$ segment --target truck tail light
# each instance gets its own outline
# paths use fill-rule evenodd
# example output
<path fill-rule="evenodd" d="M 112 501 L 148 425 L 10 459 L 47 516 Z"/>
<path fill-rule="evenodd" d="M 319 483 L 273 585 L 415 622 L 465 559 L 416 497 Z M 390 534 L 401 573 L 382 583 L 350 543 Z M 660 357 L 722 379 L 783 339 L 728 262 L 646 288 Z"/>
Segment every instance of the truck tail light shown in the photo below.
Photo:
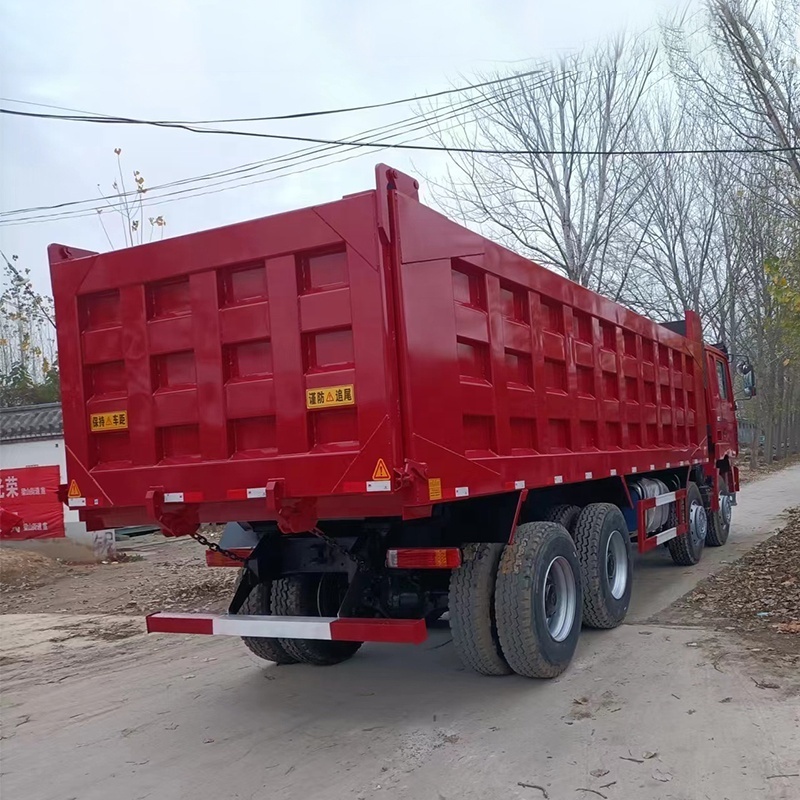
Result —
<path fill-rule="evenodd" d="M 461 553 L 459 548 L 404 548 L 387 550 L 386 565 L 391 568 L 408 569 L 450 569 L 459 567 L 461 563 Z"/>

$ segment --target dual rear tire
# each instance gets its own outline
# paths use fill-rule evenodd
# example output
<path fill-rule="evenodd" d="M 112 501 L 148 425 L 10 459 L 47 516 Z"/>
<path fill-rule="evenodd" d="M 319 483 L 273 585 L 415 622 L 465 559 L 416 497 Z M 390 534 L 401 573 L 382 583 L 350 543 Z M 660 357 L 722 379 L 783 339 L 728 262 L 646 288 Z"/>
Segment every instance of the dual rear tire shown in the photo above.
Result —
<path fill-rule="evenodd" d="M 464 665 L 485 675 L 503 675 L 513 671 L 526 677 L 551 678 L 565 671 L 575 652 L 582 622 L 592 627 L 611 628 L 621 624 L 629 607 L 632 582 L 632 557 L 624 517 L 616 505 L 592 504 L 578 513 L 561 511 L 563 521 L 571 523 L 573 537 L 565 526 L 555 521 L 531 522 L 518 526 L 512 544 L 472 544 L 465 547 L 462 566 L 452 573 L 450 588 L 450 617 L 454 644 Z"/>
<path fill-rule="evenodd" d="M 245 615 L 316 616 L 336 616 L 343 594 L 347 587 L 346 575 L 335 573 L 311 574 L 304 573 L 289 576 L 255 586 L 245 601 L 239 613 Z M 361 646 L 360 642 L 250 637 L 243 637 L 243 643 L 257 657 L 280 665 L 303 663 L 319 666 L 333 665 L 351 658 Z"/>

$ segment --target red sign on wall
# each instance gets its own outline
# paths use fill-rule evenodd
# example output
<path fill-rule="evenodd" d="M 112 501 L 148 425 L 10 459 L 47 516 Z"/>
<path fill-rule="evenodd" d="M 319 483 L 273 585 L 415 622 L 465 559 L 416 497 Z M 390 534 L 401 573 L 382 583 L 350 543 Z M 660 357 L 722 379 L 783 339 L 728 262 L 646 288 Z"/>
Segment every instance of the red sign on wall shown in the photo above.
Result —
<path fill-rule="evenodd" d="M 0 470 L 0 507 L 19 517 L 21 521 L 10 531 L 4 531 L 3 537 L 9 539 L 53 538 L 65 536 L 64 517 L 64 509 L 58 498 L 58 489 L 60 481 L 60 471 L 58 466 L 45 466 Z"/>

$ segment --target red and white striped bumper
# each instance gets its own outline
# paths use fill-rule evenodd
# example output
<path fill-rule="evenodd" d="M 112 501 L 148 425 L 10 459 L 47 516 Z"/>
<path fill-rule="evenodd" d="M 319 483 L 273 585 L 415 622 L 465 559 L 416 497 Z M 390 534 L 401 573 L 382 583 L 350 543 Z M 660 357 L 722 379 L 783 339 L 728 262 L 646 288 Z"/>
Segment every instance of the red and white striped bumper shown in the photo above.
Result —
<path fill-rule="evenodd" d="M 241 637 L 327 640 L 419 644 L 427 640 L 427 628 L 424 620 L 404 619 L 336 618 L 245 615 L 221 615 L 160 612 L 146 617 L 147 632 L 152 633 L 168 633 L 214 635 L 227 635 Z"/>

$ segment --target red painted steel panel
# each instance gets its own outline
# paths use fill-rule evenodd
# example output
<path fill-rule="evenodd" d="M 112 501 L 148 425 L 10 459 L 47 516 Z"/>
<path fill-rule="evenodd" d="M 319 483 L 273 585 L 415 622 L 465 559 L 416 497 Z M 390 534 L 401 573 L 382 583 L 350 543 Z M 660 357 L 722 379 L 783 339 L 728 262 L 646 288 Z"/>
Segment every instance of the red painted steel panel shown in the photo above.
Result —
<path fill-rule="evenodd" d="M 393 643 L 420 644 L 427 640 L 427 628 L 424 620 L 398 619 L 378 619 L 340 618 L 330 624 L 332 641 L 361 641 Z"/>
<path fill-rule="evenodd" d="M 320 518 L 393 514 L 440 499 L 501 492 L 521 481 L 529 488 L 646 471 L 708 456 L 706 419 L 719 400 L 707 396 L 699 319 L 688 314 L 686 338 L 470 232 L 418 202 L 414 180 L 381 166 L 377 188 L 336 202 L 103 255 L 52 246 L 49 251 L 57 313 L 69 474 L 87 484 L 86 495 L 103 499 L 101 507 L 81 511 L 92 526 L 146 519 L 145 494 L 155 488 L 168 492 L 203 491 L 199 519 L 268 519 L 302 501 Z M 229 491 L 274 481 L 280 485 L 280 499 L 230 502 Z M 127 429 L 90 433 L 88 414 L 127 411 Z M 392 493 L 365 493 L 380 458 L 395 479 Z M 736 450 L 732 412 L 722 411 L 717 429 L 730 440 L 717 450 L 720 457 Z M 340 405 L 307 404 L 307 391 L 339 390 Z"/>

